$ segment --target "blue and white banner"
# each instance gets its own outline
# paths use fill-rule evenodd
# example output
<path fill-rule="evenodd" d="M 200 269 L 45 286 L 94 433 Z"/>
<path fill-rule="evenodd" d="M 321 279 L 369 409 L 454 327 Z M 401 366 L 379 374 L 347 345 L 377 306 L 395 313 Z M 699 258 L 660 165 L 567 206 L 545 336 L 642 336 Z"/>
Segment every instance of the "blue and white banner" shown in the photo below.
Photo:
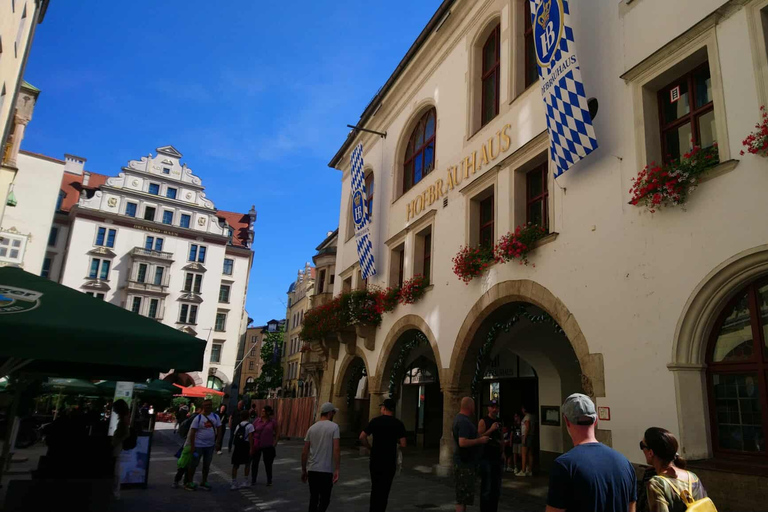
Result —
<path fill-rule="evenodd" d="M 556 165 L 554 176 L 559 176 L 574 164 L 588 155 L 598 147 L 574 45 L 574 34 L 570 24 L 569 0 L 529 0 L 531 5 L 531 15 L 542 94 L 545 104 L 551 150 L 551 159 Z"/>
<path fill-rule="evenodd" d="M 363 147 L 360 143 L 351 154 L 351 177 L 352 211 L 355 228 L 356 243 L 362 277 L 364 279 L 374 276 L 376 272 L 372 244 L 370 239 L 369 214 L 367 207 L 368 203 L 363 166 Z"/>

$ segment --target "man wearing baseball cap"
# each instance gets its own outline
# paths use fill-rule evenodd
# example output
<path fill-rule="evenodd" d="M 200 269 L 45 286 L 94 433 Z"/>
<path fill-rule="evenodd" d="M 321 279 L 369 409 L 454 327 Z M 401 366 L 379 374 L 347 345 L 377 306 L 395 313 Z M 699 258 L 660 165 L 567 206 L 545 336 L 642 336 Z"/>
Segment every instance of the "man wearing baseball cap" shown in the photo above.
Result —
<path fill-rule="evenodd" d="M 335 414 L 338 410 L 332 403 L 328 402 L 322 405 L 320 409 L 321 418 L 308 429 L 302 454 L 302 482 L 309 482 L 310 492 L 310 499 L 309 512 L 325 512 L 329 506 L 332 487 L 339 480 L 340 452 L 340 433 L 338 425 L 332 421 Z"/>
<path fill-rule="evenodd" d="M 359 437 L 361 444 L 371 450 L 370 460 L 371 490 L 369 511 L 374 512 L 382 512 L 386 510 L 390 490 L 397 468 L 397 447 L 406 448 L 406 433 L 404 424 L 398 419 L 394 417 L 396 402 L 392 399 L 385 399 L 380 406 L 381 415 L 371 420 Z M 373 447 L 369 442 L 368 436 L 373 435 Z"/>
<path fill-rule="evenodd" d="M 566 427 L 574 445 L 573 449 L 557 458 L 551 470 L 546 512 L 575 511 L 614 512 L 634 512 L 637 499 L 636 478 L 634 470 L 628 459 L 616 451 L 598 442 L 595 435 L 597 416 L 594 404 L 590 398 L 585 395 L 576 393 L 569 396 L 562 405 L 562 413 Z"/>

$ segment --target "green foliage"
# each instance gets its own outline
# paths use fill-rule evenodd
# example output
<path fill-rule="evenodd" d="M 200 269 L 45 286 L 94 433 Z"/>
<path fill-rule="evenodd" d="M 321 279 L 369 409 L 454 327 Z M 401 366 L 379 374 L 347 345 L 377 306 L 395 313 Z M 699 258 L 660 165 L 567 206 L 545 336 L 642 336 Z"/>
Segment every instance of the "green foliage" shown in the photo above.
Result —
<path fill-rule="evenodd" d="M 281 386 L 283 375 L 283 369 L 280 360 L 279 354 L 281 354 L 284 341 L 284 330 L 282 327 L 279 331 L 267 334 L 263 341 L 261 351 L 261 356 L 263 363 L 259 377 L 255 380 L 255 392 L 256 398 L 265 398 L 269 390 Z"/>

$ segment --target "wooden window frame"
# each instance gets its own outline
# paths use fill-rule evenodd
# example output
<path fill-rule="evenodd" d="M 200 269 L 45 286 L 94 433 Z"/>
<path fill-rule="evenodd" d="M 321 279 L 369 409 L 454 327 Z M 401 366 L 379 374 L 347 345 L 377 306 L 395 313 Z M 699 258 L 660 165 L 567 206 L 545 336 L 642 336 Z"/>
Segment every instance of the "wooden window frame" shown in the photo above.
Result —
<path fill-rule="evenodd" d="M 500 24 L 498 24 L 489 35 L 484 44 L 481 51 L 482 66 L 481 75 L 481 86 L 480 90 L 481 98 L 481 128 L 497 117 L 500 109 L 500 89 L 501 61 L 500 57 L 501 49 Z M 490 80 L 494 80 L 494 111 L 492 116 L 487 119 L 484 118 L 486 110 L 485 84 Z M 486 62 L 486 50 L 490 44 L 495 44 L 495 53 L 496 59 L 493 64 Z"/>
<path fill-rule="evenodd" d="M 526 173 L 526 224 L 531 223 L 531 206 L 538 202 L 542 202 L 542 221 L 547 232 L 549 232 L 548 189 L 548 170 L 549 168 L 548 161 L 546 161 Z M 542 193 L 536 196 L 531 196 L 531 183 L 530 176 L 534 173 L 541 173 L 542 187 Z"/>
<path fill-rule="evenodd" d="M 709 60 L 708 60 L 689 71 L 679 76 L 658 91 L 657 96 L 662 155 L 662 160 L 666 162 L 669 154 L 665 135 L 670 132 L 678 129 L 686 124 L 691 125 L 692 142 L 693 146 L 699 145 L 700 137 L 698 121 L 699 119 L 710 112 L 714 112 L 714 96 L 708 103 L 697 109 L 695 108 L 696 102 L 696 94 L 694 82 L 694 75 L 705 68 L 710 72 L 710 80 L 712 80 L 711 71 L 709 68 Z M 684 79 L 688 86 L 688 100 L 689 112 L 673 121 L 665 124 L 663 107 L 665 99 L 672 89 L 674 85 L 683 81 Z"/>
<path fill-rule="evenodd" d="M 410 156 L 405 158 L 403 165 L 403 194 L 412 188 L 434 170 L 436 158 L 436 137 L 437 129 L 436 108 L 432 107 L 421 116 L 416 124 L 409 137 L 406 146 L 406 154 L 408 146 L 412 146 L 414 148 Z M 422 175 L 419 181 L 415 181 L 415 177 L 412 169 L 409 181 L 406 170 L 409 164 L 413 164 L 417 158 L 422 158 Z M 432 166 L 428 169 L 423 165 L 425 152 L 431 143 L 433 146 L 433 153 Z M 426 127 L 429 120 L 430 116 L 434 117 L 435 129 L 431 137 L 426 138 Z M 417 147 L 415 138 L 421 126 L 425 132 L 425 139 L 423 143 Z"/>
<path fill-rule="evenodd" d="M 495 189 L 493 194 L 486 198 L 478 201 L 478 246 L 483 247 L 482 238 L 483 240 L 482 232 L 490 227 L 491 232 L 490 245 L 489 247 L 493 247 L 495 243 Z M 491 212 L 491 219 L 483 224 L 482 217 L 483 205 L 487 203 L 490 200 Z"/>
<path fill-rule="evenodd" d="M 706 359 L 707 365 L 706 375 L 710 418 L 710 429 L 712 445 L 715 456 L 735 458 L 757 461 L 768 459 L 768 447 L 761 452 L 747 452 L 721 448 L 719 442 L 717 415 L 714 392 L 714 375 L 751 373 L 757 374 L 758 384 L 759 401 L 761 410 L 763 434 L 768 434 L 768 353 L 766 353 L 764 335 L 759 314 L 758 292 L 759 288 L 768 284 L 768 279 L 755 280 L 737 293 L 720 312 L 720 316 L 715 324 L 710 336 Z M 748 298 L 753 347 L 753 357 L 752 361 L 712 362 L 717 341 L 723 325 L 728 315 L 746 291 Z"/>
<path fill-rule="evenodd" d="M 524 73 L 524 83 L 526 89 L 535 84 L 537 80 L 529 81 L 530 71 L 532 68 L 536 69 L 536 77 L 538 80 L 538 63 L 530 61 L 530 50 L 531 46 L 535 46 L 533 25 L 531 19 L 530 0 L 523 0 L 524 4 L 524 52 L 525 56 Z"/>
<path fill-rule="evenodd" d="M 372 220 L 373 214 L 373 196 L 375 185 L 375 179 L 373 171 L 369 171 L 365 176 L 364 182 L 365 186 L 366 198 L 366 206 L 369 220 Z"/>
<path fill-rule="evenodd" d="M 402 287 L 404 280 L 404 275 L 405 249 L 403 246 L 403 250 L 398 251 L 399 255 L 398 270 L 398 276 L 397 283 L 398 287 Z"/>

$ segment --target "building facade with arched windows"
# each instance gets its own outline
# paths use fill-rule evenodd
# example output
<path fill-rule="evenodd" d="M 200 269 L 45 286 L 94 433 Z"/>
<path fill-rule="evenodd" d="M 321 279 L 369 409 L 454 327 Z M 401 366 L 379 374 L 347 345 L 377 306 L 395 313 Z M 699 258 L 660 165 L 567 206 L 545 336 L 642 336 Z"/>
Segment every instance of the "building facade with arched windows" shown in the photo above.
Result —
<path fill-rule="evenodd" d="M 371 286 L 395 286 L 420 274 L 431 283 L 422 300 L 385 313 L 371 340 L 359 337 L 330 360 L 322 387 L 341 409 L 364 373 L 373 416 L 383 396 L 393 396 L 412 439 L 424 450 L 434 450 L 436 465 L 449 467 L 453 448 L 450 427 L 462 395 L 499 400 L 505 417 L 524 406 L 540 417 L 538 448 L 542 468 L 571 445 L 558 413 L 565 396 L 576 391 L 591 395 L 600 409 L 599 438 L 639 465 L 645 461 L 637 446 L 647 426 L 664 426 L 680 437 L 683 455 L 698 462 L 696 468 L 716 496 L 746 479 L 765 486 L 758 469 L 768 461 L 768 372 L 768 287 L 768 229 L 758 220 L 767 214 L 768 165 L 764 157 L 740 155 L 741 143 L 759 119 L 761 105 L 768 103 L 768 1 L 680 0 L 673 9 L 663 0 L 572 2 L 570 15 L 587 95 L 599 101 L 594 124 L 600 148 L 554 180 L 545 111 L 537 75 L 527 0 L 445 1 L 362 115 L 357 125 L 387 136 L 354 130 L 328 164 L 342 173 L 335 293 Z M 632 181 L 647 164 L 681 158 L 695 144 L 718 154 L 685 206 L 649 210 L 630 204 Z M 530 264 L 495 263 L 465 285 L 454 273 L 454 257 L 463 246 L 492 247 L 504 235 L 527 223 L 539 224 L 547 234 L 529 255 Z M 362 142 L 366 170 L 374 179 L 371 230 L 377 275 L 363 282 L 352 232 L 350 154 Z M 729 500 L 749 510 L 765 509 L 764 500 L 743 496 Z"/>

